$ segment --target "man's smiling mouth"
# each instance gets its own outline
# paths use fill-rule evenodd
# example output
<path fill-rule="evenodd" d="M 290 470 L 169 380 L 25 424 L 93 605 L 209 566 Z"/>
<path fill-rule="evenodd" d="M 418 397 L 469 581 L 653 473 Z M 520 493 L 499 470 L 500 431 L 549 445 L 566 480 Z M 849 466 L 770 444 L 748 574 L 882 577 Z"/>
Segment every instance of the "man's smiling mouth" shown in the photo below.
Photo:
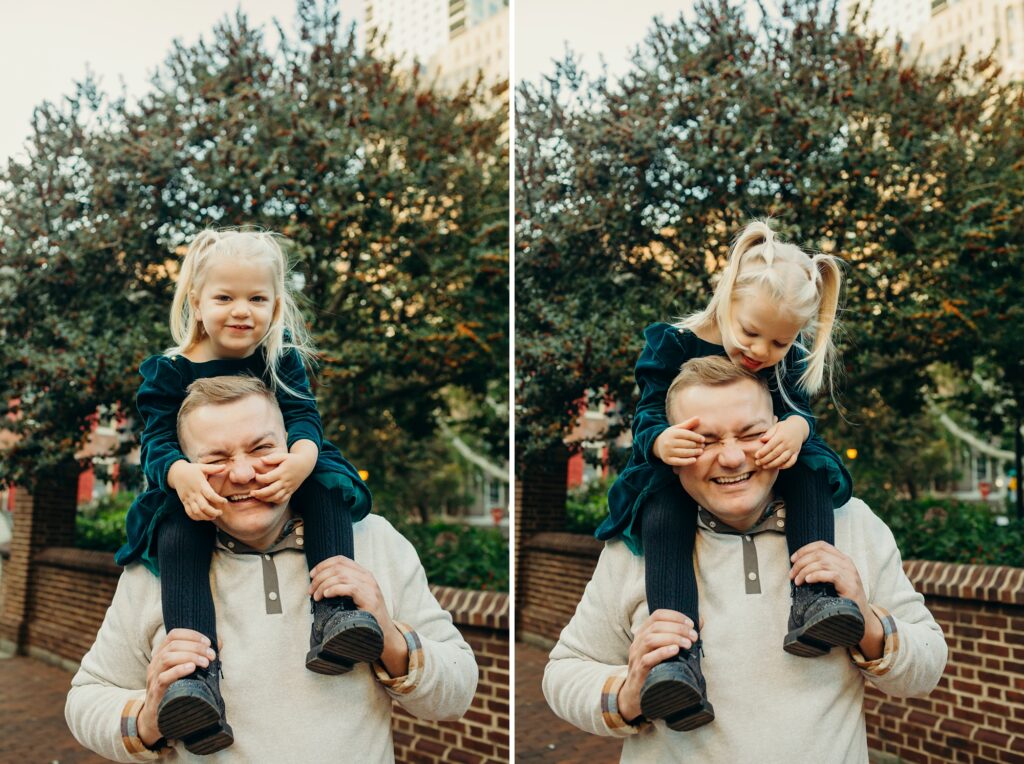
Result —
<path fill-rule="evenodd" d="M 248 500 L 254 498 L 250 492 L 245 494 L 239 494 L 228 497 L 227 496 L 227 500 L 232 503 L 236 503 Z"/>
<path fill-rule="evenodd" d="M 720 485 L 726 485 L 739 483 L 747 480 L 752 477 L 753 472 L 748 472 L 738 475 L 712 478 L 711 481 Z"/>

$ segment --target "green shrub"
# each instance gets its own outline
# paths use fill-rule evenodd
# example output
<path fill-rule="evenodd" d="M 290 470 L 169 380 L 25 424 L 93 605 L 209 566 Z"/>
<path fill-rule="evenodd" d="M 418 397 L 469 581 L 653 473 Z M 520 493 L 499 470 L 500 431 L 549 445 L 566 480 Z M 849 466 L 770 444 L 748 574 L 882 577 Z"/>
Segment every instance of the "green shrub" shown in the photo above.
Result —
<path fill-rule="evenodd" d="M 892 530 L 904 559 L 917 559 L 963 563 L 1005 565 L 1024 568 L 1024 527 L 1014 519 L 1006 526 L 999 526 L 991 509 L 987 505 L 934 498 L 923 498 L 915 500 L 893 499 L 883 493 L 868 489 L 864 493 L 865 500 Z"/>
<path fill-rule="evenodd" d="M 566 505 L 567 523 L 567 531 L 592 535 L 600 523 L 604 520 L 608 512 L 607 493 L 614 481 L 615 475 L 590 482 L 578 488 L 572 489 L 568 492 Z"/>
<path fill-rule="evenodd" d="M 125 516 L 136 494 L 128 492 L 121 492 L 114 494 L 109 494 L 81 508 L 76 516 L 75 544 L 78 548 L 114 552 L 125 542 Z"/>
<path fill-rule="evenodd" d="M 414 545 L 424 566 L 429 583 L 471 589 L 509 591 L 508 542 L 499 530 L 436 522 L 424 525 L 407 522 L 395 522 L 396 526 Z M 134 497 L 133 493 L 123 492 L 106 496 L 81 508 L 76 518 L 76 546 L 80 548 L 114 552 L 125 542 L 125 517 Z"/>
<path fill-rule="evenodd" d="M 473 589 L 507 592 L 509 587 L 509 545 L 500 530 L 439 522 L 426 524 L 400 523 L 397 528 L 415 547 L 431 584 Z"/>

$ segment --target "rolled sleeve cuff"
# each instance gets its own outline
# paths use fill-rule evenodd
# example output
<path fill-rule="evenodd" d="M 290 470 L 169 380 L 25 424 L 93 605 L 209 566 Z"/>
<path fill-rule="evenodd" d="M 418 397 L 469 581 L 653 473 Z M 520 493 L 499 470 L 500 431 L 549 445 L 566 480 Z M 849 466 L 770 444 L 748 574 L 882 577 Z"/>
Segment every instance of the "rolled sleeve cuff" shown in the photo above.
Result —
<path fill-rule="evenodd" d="M 127 753 L 131 755 L 137 760 L 142 761 L 155 760 L 172 750 L 162 737 L 158 742 L 159 748 L 151 749 L 146 746 L 138 734 L 138 717 L 144 704 L 144 700 L 138 699 L 128 702 L 122 711 L 121 718 L 121 731 L 122 741 Z"/>
<path fill-rule="evenodd" d="M 884 636 L 883 653 L 881 657 L 875 660 L 867 660 L 863 654 L 855 647 L 849 648 L 849 653 L 855 666 L 869 676 L 878 677 L 885 676 L 892 668 L 897 658 L 900 645 L 900 638 L 895 619 L 887 610 L 872 604 L 870 607 L 882 623 Z"/>
<path fill-rule="evenodd" d="M 412 692 L 422 679 L 424 667 L 424 654 L 421 641 L 417 633 L 406 624 L 395 621 L 395 625 L 404 636 L 409 653 L 407 674 L 397 677 L 391 677 L 382 663 L 378 662 L 373 665 L 374 672 L 378 681 L 393 693 L 399 695 L 406 695 Z"/>
<path fill-rule="evenodd" d="M 617 697 L 626 679 L 626 674 L 611 675 L 605 682 L 601 694 L 601 708 L 602 718 L 609 731 L 615 736 L 626 736 L 638 733 L 651 723 L 644 719 L 638 723 L 631 724 L 622 717 L 618 710 Z"/>

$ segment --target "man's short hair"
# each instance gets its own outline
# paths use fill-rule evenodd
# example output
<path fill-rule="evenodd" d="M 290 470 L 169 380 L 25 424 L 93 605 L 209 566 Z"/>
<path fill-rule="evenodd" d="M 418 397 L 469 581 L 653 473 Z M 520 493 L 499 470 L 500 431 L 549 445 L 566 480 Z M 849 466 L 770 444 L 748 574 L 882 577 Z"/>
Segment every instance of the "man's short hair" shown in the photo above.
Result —
<path fill-rule="evenodd" d="M 183 423 L 188 416 L 198 408 L 209 405 L 226 405 L 255 394 L 264 398 L 276 408 L 278 407 L 275 396 L 263 381 L 256 377 L 248 375 L 234 375 L 197 379 L 186 388 L 186 396 L 178 412 L 176 423 L 179 445 L 182 441 Z"/>
<path fill-rule="evenodd" d="M 672 425 L 672 401 L 685 389 L 696 386 L 704 386 L 719 387 L 745 380 L 753 381 L 763 388 L 766 394 L 770 394 L 767 381 L 763 378 L 744 368 L 735 364 L 725 356 L 707 356 L 688 360 L 674 379 L 668 389 L 666 395 L 666 416 Z"/>

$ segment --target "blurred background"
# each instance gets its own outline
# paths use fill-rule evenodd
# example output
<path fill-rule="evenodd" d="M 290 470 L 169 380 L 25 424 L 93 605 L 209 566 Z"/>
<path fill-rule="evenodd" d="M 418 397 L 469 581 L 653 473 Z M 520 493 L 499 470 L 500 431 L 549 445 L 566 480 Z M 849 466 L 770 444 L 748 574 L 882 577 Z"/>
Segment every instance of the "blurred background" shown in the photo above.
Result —
<path fill-rule="evenodd" d="M 490 668 L 469 723 L 422 746 L 441 760 L 464 744 L 480 757 L 508 758 L 507 620 L 509 491 L 509 225 L 509 8 L 504 0 L 249 0 L 160 4 L 113 1 L 100 4 L 50 3 L 5 8 L 0 50 L 5 71 L 0 141 L 0 451 L 1 648 L 73 667 L 90 644 L 117 579 L 110 553 L 122 543 L 124 514 L 142 483 L 137 447 L 140 425 L 134 406 L 141 360 L 170 346 L 168 315 L 180 258 L 192 237 L 205 227 L 253 225 L 284 234 L 319 359 L 313 386 L 327 435 L 361 471 L 374 496 L 374 506 L 414 542 L 438 596 Z M 0 760 L 38 760 L 38 751 L 4 747 L 33 744 L 33 735 L 0 734 Z M 408 720 L 395 727 L 401 757 L 426 738 Z M 0 696 L 0 708 L 28 714 L 27 698 Z M 23 670 L 30 678 L 45 669 L 34 663 Z M 0 713 L 0 728 L 16 719 Z"/>
<path fill-rule="evenodd" d="M 941 732 L 943 714 L 971 714 L 989 691 L 1009 714 L 1024 714 L 1023 698 L 1002 688 L 1021 682 L 1024 665 L 1008 651 L 1020 643 L 1019 573 L 1024 563 L 1024 504 L 1021 500 L 1021 424 L 1024 411 L 1024 358 L 1021 272 L 1024 236 L 1024 4 L 1018 0 L 923 0 L 912 2 L 660 2 L 644 0 L 594 15 L 586 3 L 520 1 L 516 9 L 515 173 L 516 223 L 516 558 L 518 637 L 547 648 L 572 613 L 600 548 L 588 537 L 607 513 L 606 494 L 629 453 L 631 420 L 637 396 L 632 370 L 643 346 L 642 329 L 654 321 L 674 321 L 706 305 L 733 239 L 750 219 L 772 216 L 780 236 L 808 250 L 833 253 L 846 263 L 836 390 L 814 402 L 821 435 L 847 461 L 856 490 L 891 527 L 906 559 L 940 564 L 914 580 L 920 591 L 937 595 L 940 581 L 986 581 L 991 597 L 963 603 L 944 625 L 960 665 L 951 666 L 917 731 L 868 717 L 872 749 L 910 761 L 948 761 L 960 745 L 980 756 L 1024 740 L 1024 727 L 980 712 L 965 731 Z M 1017 603 L 998 614 L 1011 633 L 977 631 L 988 642 L 975 653 L 973 611 L 984 615 L 993 601 Z M 560 762 L 616 753 L 581 748 L 569 739 L 537 742 Z M 517 713 L 521 714 L 538 690 L 527 686 L 517 693 Z M 524 646 L 517 648 L 517 665 L 544 659 Z M 1009 657 L 975 669 L 986 649 Z M 540 701 L 532 729 L 547 721 Z M 993 732 L 990 750 L 976 741 Z M 886 706 L 902 719 L 910 710 Z"/>

